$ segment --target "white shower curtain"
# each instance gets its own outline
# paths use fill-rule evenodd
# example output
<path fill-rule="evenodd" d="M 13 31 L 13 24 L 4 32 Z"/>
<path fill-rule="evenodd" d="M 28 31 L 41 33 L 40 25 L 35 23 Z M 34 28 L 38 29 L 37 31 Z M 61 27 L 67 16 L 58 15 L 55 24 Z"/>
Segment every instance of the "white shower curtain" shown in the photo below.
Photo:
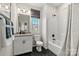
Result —
<path fill-rule="evenodd" d="M 79 56 L 79 4 L 77 3 L 73 4 L 72 5 L 72 20 L 71 33 L 71 38 L 72 40 L 71 43 L 72 41 L 71 46 L 71 55 L 74 56 Z"/>
<path fill-rule="evenodd" d="M 63 47 L 60 53 L 60 55 L 69 56 L 78 56 L 79 54 L 79 4 L 72 4 L 67 7 L 69 7 L 68 10 L 68 23 L 67 21 L 68 25 L 67 23 L 67 29 L 66 36 Z"/>
<path fill-rule="evenodd" d="M 65 40 L 63 47 L 60 53 L 60 55 L 65 55 L 63 56 L 67 55 L 70 55 L 70 51 L 71 47 L 70 44 L 71 46 L 71 11 L 70 13 L 71 9 L 71 5 L 68 5 L 68 17 L 67 24 L 67 28 Z"/>

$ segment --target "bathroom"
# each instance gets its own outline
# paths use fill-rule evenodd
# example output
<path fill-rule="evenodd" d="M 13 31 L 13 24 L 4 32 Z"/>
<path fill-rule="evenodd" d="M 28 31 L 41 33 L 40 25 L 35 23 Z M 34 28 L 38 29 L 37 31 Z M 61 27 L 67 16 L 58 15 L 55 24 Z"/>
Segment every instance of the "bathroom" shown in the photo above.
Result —
<path fill-rule="evenodd" d="M 78 47 L 79 49 L 78 44 L 78 21 L 79 17 L 77 16 L 79 11 L 79 4 L 77 3 L 0 3 L 0 56 L 78 56 L 79 54 Z M 71 48 L 71 52 L 70 50 L 69 48 Z M 6 28 L 6 32 L 5 30 Z M 76 39 L 75 38 L 76 35 Z M 74 38 L 75 40 L 73 40 Z"/>

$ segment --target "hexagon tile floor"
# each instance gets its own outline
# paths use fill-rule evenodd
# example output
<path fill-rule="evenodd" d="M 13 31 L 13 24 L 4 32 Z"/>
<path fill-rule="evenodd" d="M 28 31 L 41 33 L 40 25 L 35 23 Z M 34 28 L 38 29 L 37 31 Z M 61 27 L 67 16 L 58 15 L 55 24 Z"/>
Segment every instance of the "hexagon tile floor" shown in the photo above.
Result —
<path fill-rule="evenodd" d="M 41 52 L 39 52 L 35 49 L 37 48 L 35 47 L 33 48 L 33 52 L 26 53 L 18 55 L 16 56 L 57 56 L 48 49 L 44 49 L 43 47 Z"/>

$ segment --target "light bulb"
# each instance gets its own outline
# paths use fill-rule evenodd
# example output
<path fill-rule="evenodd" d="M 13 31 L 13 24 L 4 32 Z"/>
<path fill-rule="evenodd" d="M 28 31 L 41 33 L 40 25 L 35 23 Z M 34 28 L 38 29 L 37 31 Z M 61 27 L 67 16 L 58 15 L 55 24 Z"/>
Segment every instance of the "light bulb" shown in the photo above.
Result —
<path fill-rule="evenodd" d="M 6 4 L 5 7 L 5 9 L 8 9 L 9 8 Z"/>
<path fill-rule="evenodd" d="M 30 14 L 31 13 L 29 9 L 27 13 Z"/>
<path fill-rule="evenodd" d="M 25 11 L 25 9 L 21 9 L 23 10 L 24 13 Z"/>
<path fill-rule="evenodd" d="M 20 8 L 18 8 L 18 11 L 20 11 Z"/>

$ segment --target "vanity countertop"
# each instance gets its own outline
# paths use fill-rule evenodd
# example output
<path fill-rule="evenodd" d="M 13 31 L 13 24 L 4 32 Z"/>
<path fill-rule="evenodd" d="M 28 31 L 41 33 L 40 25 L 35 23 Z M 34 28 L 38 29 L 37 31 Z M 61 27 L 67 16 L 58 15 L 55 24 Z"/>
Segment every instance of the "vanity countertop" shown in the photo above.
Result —
<path fill-rule="evenodd" d="M 17 37 L 28 36 L 32 36 L 32 34 L 31 33 L 21 34 L 17 33 L 13 36 Z"/>

